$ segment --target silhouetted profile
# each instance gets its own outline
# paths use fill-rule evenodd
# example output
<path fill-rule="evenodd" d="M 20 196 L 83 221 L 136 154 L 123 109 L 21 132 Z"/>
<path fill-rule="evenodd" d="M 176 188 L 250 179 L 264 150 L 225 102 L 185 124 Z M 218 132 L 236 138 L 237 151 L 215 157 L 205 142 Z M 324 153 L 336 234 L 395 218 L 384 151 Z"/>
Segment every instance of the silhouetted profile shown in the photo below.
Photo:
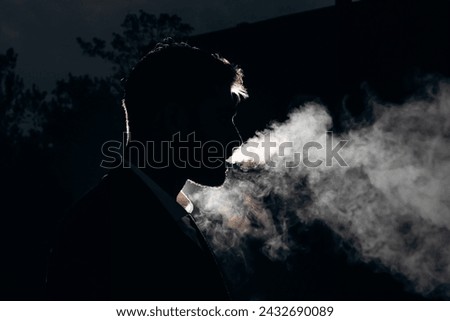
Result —
<path fill-rule="evenodd" d="M 246 97 L 241 70 L 224 59 L 184 44 L 167 43 L 159 45 L 142 59 L 131 72 L 125 84 L 124 108 L 127 118 L 127 145 L 122 159 L 116 157 L 113 169 L 103 178 L 101 182 L 72 207 L 62 225 L 52 254 L 48 276 L 48 290 L 51 299 L 176 300 L 219 300 L 228 298 L 226 287 L 213 255 L 191 215 L 176 202 L 177 197 L 185 205 L 190 202 L 179 193 L 188 178 L 205 185 L 219 185 L 225 180 L 225 158 L 228 157 L 234 142 L 240 143 L 240 139 L 232 121 L 237 101 L 241 96 Z M 217 158 L 216 148 L 227 145 L 227 152 Z M 198 148 L 206 143 L 208 148 Z"/>

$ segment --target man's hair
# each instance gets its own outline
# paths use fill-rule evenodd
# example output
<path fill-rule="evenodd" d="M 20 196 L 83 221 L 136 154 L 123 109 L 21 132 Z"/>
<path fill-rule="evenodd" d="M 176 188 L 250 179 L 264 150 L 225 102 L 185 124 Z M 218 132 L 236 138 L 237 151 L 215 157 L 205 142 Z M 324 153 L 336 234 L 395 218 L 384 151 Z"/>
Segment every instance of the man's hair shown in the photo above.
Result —
<path fill-rule="evenodd" d="M 174 105 L 179 105 L 192 108 L 213 92 L 216 87 L 229 87 L 231 92 L 235 94 L 238 99 L 247 97 L 247 93 L 242 80 L 243 74 L 241 69 L 231 64 L 225 59 L 217 55 L 210 54 L 184 43 L 160 43 L 151 51 L 140 60 L 130 73 L 125 83 L 125 92 L 123 104 L 127 120 L 127 131 L 129 132 L 128 121 L 132 132 L 150 129 L 153 132 L 162 130 L 157 128 L 159 124 L 157 117 L 163 109 Z"/>

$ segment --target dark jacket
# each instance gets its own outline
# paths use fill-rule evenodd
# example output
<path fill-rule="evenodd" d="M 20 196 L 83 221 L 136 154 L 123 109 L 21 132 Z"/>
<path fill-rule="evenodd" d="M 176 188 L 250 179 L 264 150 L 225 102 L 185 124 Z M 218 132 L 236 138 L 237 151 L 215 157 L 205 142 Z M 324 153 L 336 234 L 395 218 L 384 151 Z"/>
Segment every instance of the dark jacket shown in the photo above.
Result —
<path fill-rule="evenodd" d="M 120 168 L 106 175 L 98 185 L 72 207 L 58 232 L 57 240 L 51 254 L 47 281 L 49 298 L 56 300 L 226 300 L 228 296 L 221 274 L 212 254 L 190 215 L 185 215 L 178 224 L 161 202 L 143 181 L 130 169 Z"/>

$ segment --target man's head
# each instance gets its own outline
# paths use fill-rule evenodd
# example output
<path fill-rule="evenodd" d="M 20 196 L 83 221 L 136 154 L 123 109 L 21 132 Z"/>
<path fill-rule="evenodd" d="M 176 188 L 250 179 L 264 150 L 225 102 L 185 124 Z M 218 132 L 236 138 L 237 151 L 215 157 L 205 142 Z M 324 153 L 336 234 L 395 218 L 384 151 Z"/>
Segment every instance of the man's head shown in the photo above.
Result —
<path fill-rule="evenodd" d="M 242 83 L 242 71 L 224 59 L 184 44 L 174 44 L 160 44 L 137 64 L 130 74 L 125 84 L 124 106 L 128 120 L 130 137 L 134 140 L 156 142 L 155 147 L 162 141 L 172 141 L 174 135 L 178 134 L 181 140 L 186 139 L 187 135 L 195 132 L 195 141 L 202 143 L 216 141 L 224 147 L 228 145 L 227 158 L 232 147 L 229 143 L 240 139 L 232 121 L 237 101 L 242 97 L 248 96 Z M 224 167 L 212 169 L 210 165 L 202 168 L 192 168 L 192 162 L 186 169 L 190 178 L 204 184 L 219 184 L 223 181 L 224 173 Z M 195 156 L 203 161 L 206 156 L 204 149 L 202 154 Z M 211 146 L 218 144 L 212 142 Z"/>

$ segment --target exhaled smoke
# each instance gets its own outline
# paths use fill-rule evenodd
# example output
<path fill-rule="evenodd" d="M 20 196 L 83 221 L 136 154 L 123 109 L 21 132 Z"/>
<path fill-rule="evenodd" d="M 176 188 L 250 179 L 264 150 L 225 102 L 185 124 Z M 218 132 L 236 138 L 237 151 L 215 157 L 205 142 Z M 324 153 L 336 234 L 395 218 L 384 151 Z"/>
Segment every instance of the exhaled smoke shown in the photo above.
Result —
<path fill-rule="evenodd" d="M 248 142 L 258 143 L 258 147 L 247 149 L 259 156 L 259 166 L 249 166 L 241 150 L 233 154 L 233 161 L 241 163 L 241 169 L 231 169 L 223 187 L 188 192 L 199 211 L 197 218 L 203 230 L 208 234 L 218 255 L 229 253 L 245 255 L 248 243 L 258 240 L 264 253 L 273 260 L 284 260 L 293 248 L 298 248 L 302 244 L 293 244 L 289 235 L 298 222 L 305 224 L 320 220 L 355 248 L 365 262 L 379 262 L 396 274 L 400 273 L 415 285 L 415 290 L 425 294 L 450 283 L 450 85 L 441 83 L 436 91 L 425 99 L 410 101 L 400 106 L 385 106 L 372 102 L 374 120 L 370 125 L 333 137 L 332 146 L 324 147 L 331 142 L 329 130 L 332 122 L 324 107 L 313 103 L 301 107 L 292 113 L 286 122 L 273 124 L 269 129 L 258 134 Z M 348 141 L 338 152 L 348 166 L 334 160 L 327 162 L 331 148 L 338 145 L 339 141 Z M 307 142 L 319 142 L 323 148 L 310 148 L 307 156 L 303 149 Z M 268 152 L 261 145 L 268 138 L 277 145 Z M 279 151 L 278 146 L 284 142 L 293 142 L 292 147 Z M 295 164 L 294 152 L 301 156 L 301 161 Z M 322 161 L 319 167 L 317 161 Z"/>

